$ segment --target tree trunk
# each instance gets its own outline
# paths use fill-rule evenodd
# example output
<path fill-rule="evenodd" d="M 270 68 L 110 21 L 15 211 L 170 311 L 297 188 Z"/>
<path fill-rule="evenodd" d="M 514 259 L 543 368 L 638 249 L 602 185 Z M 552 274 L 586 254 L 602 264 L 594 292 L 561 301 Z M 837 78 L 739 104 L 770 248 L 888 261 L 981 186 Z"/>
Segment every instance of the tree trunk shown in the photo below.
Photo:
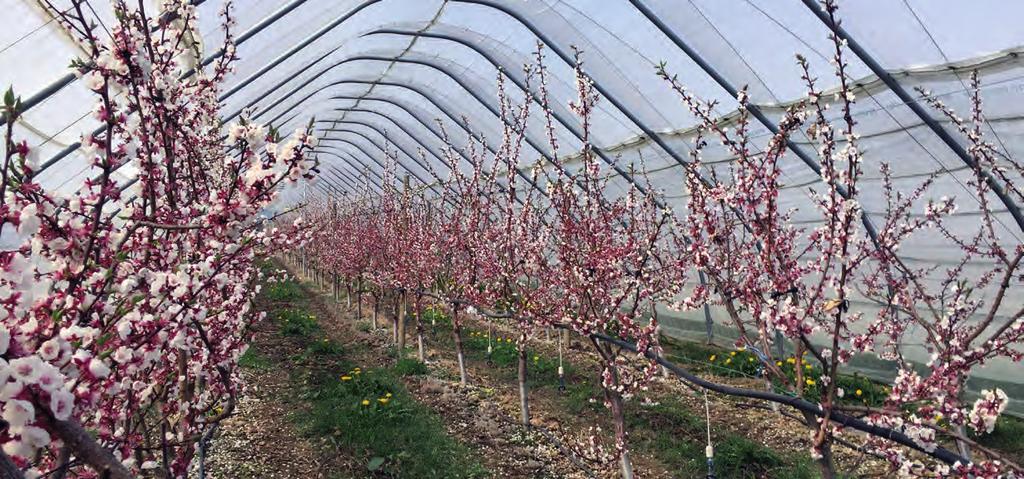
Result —
<path fill-rule="evenodd" d="M 421 320 L 422 312 L 420 306 L 420 296 L 418 296 L 415 305 L 413 314 L 415 315 L 415 324 L 417 339 L 418 360 L 422 363 L 426 363 L 422 321 Z"/>
<path fill-rule="evenodd" d="M 396 294 L 396 333 L 398 337 L 398 357 L 400 358 L 404 357 L 404 355 L 406 344 L 406 316 L 407 310 L 406 295 L 403 291 Z"/>
<path fill-rule="evenodd" d="M 356 299 L 357 317 L 357 321 L 361 321 L 362 315 L 362 300 L 361 302 L 362 293 L 358 291 Z"/>
<path fill-rule="evenodd" d="M 628 451 L 628 435 L 626 430 L 623 399 L 618 390 L 620 383 L 618 371 L 615 362 L 615 353 L 610 346 L 604 346 L 592 338 L 591 342 L 601 356 L 604 367 L 610 372 L 611 384 L 605 386 L 602 373 L 601 379 L 606 399 L 611 406 L 617 449 L 620 455 L 620 463 L 623 479 L 634 479 L 633 469 Z"/>
<path fill-rule="evenodd" d="M 625 425 L 623 397 L 617 392 L 606 388 L 605 391 L 611 405 L 616 438 L 616 442 L 621 445 L 620 454 L 620 463 L 623 479 L 632 479 L 634 475 L 630 457 L 628 452 L 627 435 Z M 613 387 L 618 387 L 617 373 L 613 371 Z"/>
<path fill-rule="evenodd" d="M 460 384 L 464 386 L 468 384 L 468 380 L 465 363 L 461 333 L 461 328 L 457 320 L 458 310 L 456 305 L 453 305 L 452 311 L 453 333 L 460 376 Z"/>
<path fill-rule="evenodd" d="M 49 420 L 51 432 L 64 442 L 66 446 L 71 448 L 75 457 L 89 466 L 98 473 L 98 477 L 106 477 L 112 479 L 132 479 L 132 475 L 109 450 L 99 445 L 95 438 L 78 423 L 71 421 L 61 421 L 53 419 Z"/>
<path fill-rule="evenodd" d="M 373 328 L 375 331 L 378 327 L 378 321 L 379 299 L 377 294 L 373 294 L 373 301 L 372 322 Z"/>
<path fill-rule="evenodd" d="M 395 302 L 395 306 L 394 313 L 392 316 L 392 344 L 397 346 L 399 338 L 398 337 L 398 302 L 396 297 Z"/>
<path fill-rule="evenodd" d="M 518 347 L 518 382 L 520 398 L 521 414 L 521 421 L 524 426 L 530 427 L 530 417 L 528 397 L 527 372 L 527 356 L 525 347 Z"/>
<path fill-rule="evenodd" d="M 346 286 L 346 305 L 348 309 L 352 309 L 352 287 L 350 282 Z"/>
<path fill-rule="evenodd" d="M 825 441 L 820 448 L 821 457 L 814 459 L 821 473 L 822 479 L 835 479 L 835 474 L 834 463 L 831 450 L 831 446 L 829 441 Z M 817 416 L 808 412 L 802 412 L 806 426 L 813 431 L 817 431 L 819 427 Z"/>

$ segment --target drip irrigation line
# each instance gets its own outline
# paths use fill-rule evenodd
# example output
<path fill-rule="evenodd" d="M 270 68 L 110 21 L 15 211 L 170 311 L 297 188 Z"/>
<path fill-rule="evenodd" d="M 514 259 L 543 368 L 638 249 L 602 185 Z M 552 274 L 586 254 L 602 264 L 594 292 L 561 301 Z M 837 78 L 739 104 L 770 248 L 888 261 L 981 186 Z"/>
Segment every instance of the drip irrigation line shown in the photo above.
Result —
<path fill-rule="evenodd" d="M 826 413 L 819 405 L 798 397 L 772 392 L 725 385 L 710 381 L 694 374 L 649 349 L 640 352 L 636 344 L 600 333 L 592 333 L 585 335 L 594 340 L 611 344 L 645 357 L 664 367 L 681 380 L 709 391 L 731 396 L 763 400 L 789 406 L 799 411 L 811 414 L 818 417 L 826 417 Z M 905 434 L 897 430 L 871 424 L 862 419 L 833 410 L 827 415 L 827 419 L 844 427 L 857 430 L 904 446 L 949 464 L 959 463 L 964 464 L 971 462 L 959 454 L 942 447 L 936 447 L 930 451 Z M 474 307 L 479 314 L 497 319 L 511 319 L 516 317 L 512 313 L 483 309 L 466 300 L 443 298 L 430 292 L 422 292 L 424 296 L 431 297 L 450 304 Z M 561 329 L 572 330 L 568 325 L 556 323 L 550 326 Z"/>

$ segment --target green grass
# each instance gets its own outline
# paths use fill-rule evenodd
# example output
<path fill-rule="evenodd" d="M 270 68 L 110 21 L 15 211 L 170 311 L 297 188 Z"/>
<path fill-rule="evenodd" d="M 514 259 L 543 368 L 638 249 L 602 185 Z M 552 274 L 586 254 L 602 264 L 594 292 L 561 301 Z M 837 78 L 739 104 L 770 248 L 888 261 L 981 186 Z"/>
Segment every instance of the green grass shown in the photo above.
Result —
<path fill-rule="evenodd" d="M 393 367 L 365 370 L 352 364 L 345 356 L 349 351 L 331 339 L 315 334 L 320 330 L 316 316 L 292 303 L 290 307 L 276 310 L 273 315 L 282 334 L 302 342 L 304 347 L 301 352 L 292 356 L 288 367 L 297 393 L 286 400 L 301 402 L 292 417 L 304 433 L 312 437 L 326 439 L 341 451 L 353 454 L 365 463 L 365 471 L 358 477 L 447 478 L 457 479 L 485 477 L 489 475 L 470 449 L 448 436 L 441 418 L 427 407 L 416 402 L 409 394 L 402 382 L 401 377 L 425 374 L 429 371 L 423 363 L 411 358 L 400 359 Z M 276 367 L 269 359 L 250 349 L 242 359 L 242 363 L 254 368 Z"/>
<path fill-rule="evenodd" d="M 526 351 L 528 376 L 528 380 L 532 386 L 547 387 L 558 385 L 558 363 L 557 356 L 548 356 L 528 347 Z M 496 369 L 508 375 L 517 376 L 518 352 L 514 338 L 507 336 L 493 336 L 490 342 L 492 350 L 490 359 Z M 480 331 L 467 328 L 463 331 L 464 335 L 463 342 L 467 356 L 470 360 L 487 360 L 487 331 Z M 563 372 L 567 378 L 574 378 L 577 373 L 576 369 L 569 361 L 563 361 Z M 450 343 L 450 339 L 442 337 L 442 341 Z"/>
<path fill-rule="evenodd" d="M 756 354 L 747 349 L 729 349 L 703 343 L 662 338 L 661 343 L 666 351 L 666 357 L 694 371 L 702 371 L 724 377 L 738 377 L 755 378 L 763 376 L 762 366 Z M 843 403 L 876 406 L 882 405 L 888 394 L 888 387 L 859 373 L 839 375 L 838 384 L 844 391 Z M 823 387 L 820 378 L 823 372 L 818 364 L 810 359 L 788 356 L 777 360 L 776 365 L 787 377 L 791 385 L 796 382 L 796 368 L 802 369 L 804 392 L 803 397 L 809 401 L 816 402 L 820 400 Z M 776 382 L 776 390 L 784 394 L 788 391 L 783 384 Z"/>
<path fill-rule="evenodd" d="M 315 315 L 299 308 L 280 309 L 276 314 L 276 318 L 279 323 L 281 333 L 287 336 L 309 336 L 318 329 L 317 319 Z"/>
<path fill-rule="evenodd" d="M 401 367 L 363 370 L 354 368 L 343 368 L 333 373 L 326 370 L 313 373 L 306 380 L 302 398 L 310 403 L 310 410 L 294 416 L 308 434 L 330 438 L 340 446 L 365 458 L 369 477 L 460 478 L 486 477 L 487 473 L 469 449 L 446 434 L 444 425 L 436 414 L 410 397 L 400 379 L 403 374 L 418 374 L 419 368 L 405 359 Z"/>
<path fill-rule="evenodd" d="M 254 347 L 250 346 L 243 355 L 239 358 L 238 363 L 240 367 L 259 371 L 269 369 L 272 365 L 271 360 L 262 354 Z"/>
<path fill-rule="evenodd" d="M 280 302 L 296 301 L 303 298 L 303 293 L 298 283 L 292 280 L 280 282 L 265 283 L 265 297 L 271 301 Z"/>
<path fill-rule="evenodd" d="M 674 399 L 666 399 L 655 405 L 647 406 L 627 406 L 627 426 L 631 433 L 631 440 L 634 448 L 652 455 L 673 469 L 683 471 L 683 477 L 701 477 L 707 470 L 705 455 L 706 425 L 703 416 L 698 416 Z M 774 478 L 797 479 L 817 477 L 817 473 L 807 456 L 800 454 L 784 456 L 778 452 L 741 436 L 717 430 L 713 426 L 712 435 L 715 452 L 715 471 L 720 478 Z"/>
<path fill-rule="evenodd" d="M 340 355 L 344 353 L 344 350 L 341 345 L 330 339 L 325 337 L 307 344 L 306 351 L 308 355 L 315 356 L 329 356 Z"/>
<path fill-rule="evenodd" d="M 425 375 L 429 373 L 429 370 L 425 364 L 413 358 L 403 358 L 398 360 L 392 369 L 393 369 L 394 374 L 400 377 L 421 375 Z"/>

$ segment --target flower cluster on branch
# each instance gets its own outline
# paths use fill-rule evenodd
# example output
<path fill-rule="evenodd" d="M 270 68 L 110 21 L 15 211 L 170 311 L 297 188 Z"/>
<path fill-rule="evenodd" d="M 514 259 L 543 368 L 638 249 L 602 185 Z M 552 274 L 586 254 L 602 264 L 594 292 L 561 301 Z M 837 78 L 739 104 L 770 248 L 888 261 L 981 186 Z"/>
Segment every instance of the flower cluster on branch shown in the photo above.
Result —
<path fill-rule="evenodd" d="M 159 1 L 159 13 L 115 2 L 116 23 L 105 40 L 82 11 L 85 2 L 73 1 L 71 9 L 54 9 L 54 14 L 84 47 L 87 57 L 75 64 L 97 99 L 91 116 L 103 126 L 100 134 L 84 136 L 80 152 L 91 175 L 77 191 L 51 191 L 37 181 L 38 164 L 35 152 L 16 139 L 15 122 L 8 120 L 0 197 L 0 225 L 5 243 L 18 246 L 0 252 L 0 397 L 3 425 L 0 435 L 4 459 L 32 477 L 70 469 L 77 477 L 131 477 L 156 469 L 166 477 L 184 477 L 193 455 L 195 442 L 212 425 L 231 414 L 240 383 L 236 363 L 248 344 L 248 327 L 262 316 L 251 308 L 260 274 L 255 257 L 302 240 L 300 224 L 274 229 L 259 215 L 277 199 L 279 186 L 314 176 L 316 164 L 309 155 L 314 139 L 306 128 L 283 140 L 263 126 L 245 122 L 229 126 L 226 144 L 219 118 L 218 89 L 234 62 L 229 5 L 222 14 L 228 49 L 208 70 L 187 76 L 196 24 L 194 7 L 183 1 Z M 115 170 L 136 170 L 136 180 L 128 189 L 116 182 Z M 20 101 L 9 93 L 4 106 L 7 118 L 18 118 Z"/>

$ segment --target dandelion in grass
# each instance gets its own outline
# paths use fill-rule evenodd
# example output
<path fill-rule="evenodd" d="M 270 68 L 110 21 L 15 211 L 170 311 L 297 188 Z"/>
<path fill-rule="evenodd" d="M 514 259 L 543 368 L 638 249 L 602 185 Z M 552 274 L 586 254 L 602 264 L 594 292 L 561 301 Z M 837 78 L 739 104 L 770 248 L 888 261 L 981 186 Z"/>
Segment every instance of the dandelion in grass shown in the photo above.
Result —
<path fill-rule="evenodd" d="M 715 361 L 717 356 L 713 354 L 709 357 L 709 361 L 713 362 Z"/>
<path fill-rule="evenodd" d="M 344 375 L 339 378 L 343 381 L 349 381 L 353 378 L 352 377 L 348 375 Z"/>
<path fill-rule="evenodd" d="M 856 391 L 855 389 L 855 395 L 858 397 L 862 396 L 863 393 L 861 389 L 857 389 Z"/>
<path fill-rule="evenodd" d="M 813 386 L 816 384 L 815 380 L 811 379 L 807 379 L 805 383 L 809 386 Z"/>
<path fill-rule="evenodd" d="M 378 398 L 378 402 L 383 405 L 387 405 L 390 400 L 390 398 L 388 397 L 380 397 L 382 398 Z"/>
<path fill-rule="evenodd" d="M 364 406 L 368 406 L 370 405 L 370 401 L 367 399 L 365 399 L 361 401 L 361 405 Z"/>

